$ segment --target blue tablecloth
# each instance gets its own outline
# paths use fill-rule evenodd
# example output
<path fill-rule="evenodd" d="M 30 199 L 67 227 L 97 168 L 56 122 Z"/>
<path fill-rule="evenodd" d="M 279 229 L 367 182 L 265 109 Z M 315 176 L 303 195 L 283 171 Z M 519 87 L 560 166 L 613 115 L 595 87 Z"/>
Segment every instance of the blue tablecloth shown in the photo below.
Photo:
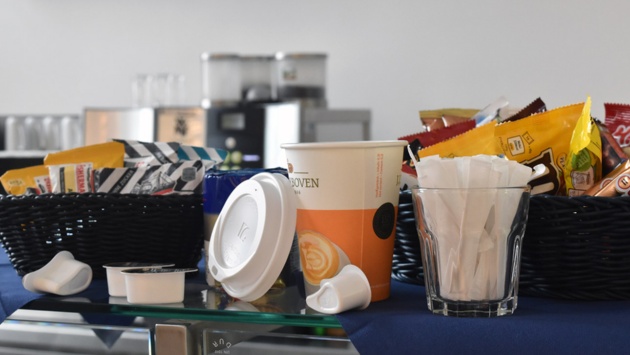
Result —
<path fill-rule="evenodd" d="M 630 301 L 566 301 L 540 298 L 520 297 L 515 315 L 496 318 L 455 318 L 433 315 L 428 311 L 423 287 L 393 281 L 391 297 L 387 300 L 373 303 L 365 310 L 347 312 L 336 316 L 360 354 L 459 354 L 463 353 L 508 354 L 616 354 L 630 352 Z M 3 250 L 0 254 L 0 321 L 30 301 L 42 296 L 28 291 L 22 287 L 21 279 L 9 263 Z M 96 279 L 87 290 L 76 296 L 107 296 L 106 281 Z"/>
<path fill-rule="evenodd" d="M 517 309 L 513 315 L 495 318 L 457 318 L 434 315 L 428 311 L 424 287 L 392 281 L 392 295 L 388 300 L 373 303 L 364 311 L 349 312 L 338 315 L 338 319 L 354 344 L 361 354 L 549 354 L 615 354 L 630 353 L 630 301 L 568 301 L 542 298 L 520 297 Z"/>

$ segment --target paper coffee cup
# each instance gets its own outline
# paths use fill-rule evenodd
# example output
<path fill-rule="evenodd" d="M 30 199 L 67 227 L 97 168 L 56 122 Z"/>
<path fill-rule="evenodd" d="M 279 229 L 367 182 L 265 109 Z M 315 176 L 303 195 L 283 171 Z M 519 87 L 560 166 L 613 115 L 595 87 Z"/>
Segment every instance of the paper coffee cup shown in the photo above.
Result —
<path fill-rule="evenodd" d="M 312 294 L 319 286 L 321 280 L 335 276 L 348 262 L 360 268 L 366 275 L 371 286 L 372 302 L 389 298 L 396 218 L 398 205 L 403 150 L 407 141 L 369 141 L 283 144 L 287 159 L 290 180 L 297 197 L 298 205 L 296 227 L 300 251 L 300 258 L 307 294 Z"/>

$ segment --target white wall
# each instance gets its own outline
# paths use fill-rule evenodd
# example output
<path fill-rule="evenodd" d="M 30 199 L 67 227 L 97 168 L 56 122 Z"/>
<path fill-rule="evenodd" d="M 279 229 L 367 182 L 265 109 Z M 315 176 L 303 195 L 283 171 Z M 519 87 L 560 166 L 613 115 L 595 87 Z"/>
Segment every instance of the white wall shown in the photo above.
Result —
<path fill-rule="evenodd" d="M 173 72 L 185 74 L 188 80 L 188 96 L 193 104 L 199 102 L 201 81 L 199 55 L 205 51 L 250 54 L 268 54 L 278 51 L 328 53 L 327 95 L 330 108 L 371 108 L 373 115 L 373 139 L 390 139 L 420 130 L 417 110 L 450 107 L 481 108 L 501 95 L 506 96 L 512 105 L 523 106 L 540 95 L 550 108 L 583 101 L 588 94 L 593 97 L 595 115 L 603 119 L 603 102 L 630 102 L 630 50 L 628 44 L 630 3 L 613 0 L 556 1 L 552 0 L 511 1 L 486 0 L 468 1 L 444 0 L 403 1 L 321 0 L 317 1 L 291 0 L 0 0 L 0 114 L 81 113 L 84 106 L 129 106 L 131 101 L 130 79 L 137 72 Z"/>

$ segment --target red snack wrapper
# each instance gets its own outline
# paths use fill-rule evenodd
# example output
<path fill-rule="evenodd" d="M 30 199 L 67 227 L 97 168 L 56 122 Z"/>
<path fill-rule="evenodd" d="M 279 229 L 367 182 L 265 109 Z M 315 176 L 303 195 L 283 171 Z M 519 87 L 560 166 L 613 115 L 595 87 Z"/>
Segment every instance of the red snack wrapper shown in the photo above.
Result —
<path fill-rule="evenodd" d="M 446 140 L 466 132 L 475 128 L 476 124 L 474 120 L 467 120 L 436 130 L 417 133 L 399 138 L 399 139 L 408 141 L 412 152 L 417 153 L 420 149 L 428 147 Z M 416 176 L 416 172 L 411 159 L 407 150 L 405 148 L 404 152 L 402 172 Z"/>
<path fill-rule="evenodd" d="M 599 128 L 602 146 L 602 172 L 603 176 L 607 175 L 611 172 L 621 163 L 629 159 L 628 157 L 605 124 L 598 121 L 595 122 Z"/>
<path fill-rule="evenodd" d="M 604 122 L 620 146 L 625 146 L 630 145 L 630 105 L 626 104 L 610 103 L 604 103 L 605 113 L 605 120 Z"/>

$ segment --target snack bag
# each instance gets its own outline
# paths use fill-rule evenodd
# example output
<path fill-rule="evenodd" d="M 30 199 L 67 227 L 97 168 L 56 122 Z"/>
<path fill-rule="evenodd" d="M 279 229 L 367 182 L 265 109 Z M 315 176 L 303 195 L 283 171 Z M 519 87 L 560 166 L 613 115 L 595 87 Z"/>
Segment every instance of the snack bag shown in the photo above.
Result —
<path fill-rule="evenodd" d="M 124 163 L 125 167 L 134 167 L 158 165 L 179 162 L 178 151 L 181 144 L 174 142 L 144 142 L 132 140 L 126 140 L 114 139 L 114 141 L 124 144 Z"/>
<path fill-rule="evenodd" d="M 541 113 L 547 111 L 546 106 L 544 102 L 541 98 L 537 98 L 525 107 L 520 110 L 515 114 L 504 119 L 502 122 L 509 122 L 518 120 L 523 118 L 528 117 L 534 114 Z"/>
<path fill-rule="evenodd" d="M 474 115 L 471 119 L 475 121 L 477 125 L 483 125 L 497 119 L 500 110 L 508 105 L 509 103 L 505 97 L 501 96 L 496 100 Z"/>
<path fill-rule="evenodd" d="M 146 194 L 153 195 L 202 193 L 203 176 L 207 170 L 213 167 L 214 162 L 208 161 L 197 160 L 193 161 L 181 161 L 174 163 L 135 167 L 95 169 L 93 173 L 93 192 L 129 194 Z"/>
<path fill-rule="evenodd" d="M 607 174 L 606 174 L 604 178 L 597 182 L 582 195 L 608 197 L 621 196 L 627 196 L 630 189 L 630 160 L 626 160 L 617 166 L 614 170 Z"/>
<path fill-rule="evenodd" d="M 91 183 L 92 163 L 81 163 L 79 164 L 53 165 L 48 166 L 49 175 L 53 193 L 83 193 L 92 192 Z"/>
<path fill-rule="evenodd" d="M 569 154 L 564 169 L 564 175 L 566 187 L 567 196 L 580 196 L 602 178 L 602 147 L 599 129 L 591 116 L 591 98 L 589 97 L 585 103 L 571 138 Z"/>
<path fill-rule="evenodd" d="M 408 141 L 411 150 L 415 155 L 421 149 L 441 142 L 461 134 L 475 128 L 475 122 L 471 120 L 467 120 L 441 129 L 431 131 L 427 131 L 401 137 L 398 139 Z M 413 161 L 410 157 L 407 149 L 404 149 L 402 172 L 415 176 L 416 172 L 413 165 Z"/>
<path fill-rule="evenodd" d="M 21 195 L 29 193 L 34 194 L 39 194 L 51 192 L 52 188 L 47 166 L 42 165 L 10 170 L 4 173 L 0 179 L 4 189 L 8 194 L 17 195 Z"/>
<path fill-rule="evenodd" d="M 604 122 L 608 128 L 612 133 L 613 137 L 617 140 L 620 146 L 624 147 L 630 145 L 630 105 L 626 104 L 608 103 L 604 103 L 605 113 L 605 120 Z"/>
<path fill-rule="evenodd" d="M 212 161 L 217 165 L 225 160 L 228 154 L 226 150 L 217 148 L 204 147 L 200 147 L 184 145 L 180 145 L 180 146 L 177 152 L 179 160 L 197 160 Z"/>
<path fill-rule="evenodd" d="M 53 153 L 49 153 L 44 159 L 44 165 L 58 165 L 77 164 L 90 162 L 95 169 L 106 167 L 114 168 L 119 167 L 123 167 L 125 151 L 123 143 L 115 142 L 103 143 L 80 147 L 59 152 Z"/>
<path fill-rule="evenodd" d="M 581 114 L 584 104 L 580 103 L 558 108 L 510 122 L 506 122 L 496 126 L 495 133 L 496 142 L 500 151 L 509 159 L 533 167 L 539 164 L 543 164 L 549 169 L 548 173 L 530 182 L 532 189 L 532 194 L 538 194 L 543 193 L 555 195 L 565 195 L 564 180 L 564 175 L 563 171 L 569 150 L 572 133 Z"/>
<path fill-rule="evenodd" d="M 499 151 L 494 135 L 494 131 L 497 121 L 493 121 L 477 127 L 457 136 L 442 142 L 427 147 L 418 151 L 419 158 L 425 157 L 433 155 L 438 155 L 443 158 L 446 157 L 456 157 L 471 156 L 480 154 L 491 155 L 497 155 Z"/>
<path fill-rule="evenodd" d="M 596 121 L 596 123 L 600 133 L 602 148 L 602 176 L 606 176 L 622 163 L 628 159 L 627 155 L 604 123 Z"/>
<path fill-rule="evenodd" d="M 476 109 L 467 109 L 445 108 L 447 109 L 427 110 L 423 110 L 419 111 L 419 114 L 421 122 L 426 131 L 430 131 L 440 129 L 469 119 L 480 111 Z"/>

